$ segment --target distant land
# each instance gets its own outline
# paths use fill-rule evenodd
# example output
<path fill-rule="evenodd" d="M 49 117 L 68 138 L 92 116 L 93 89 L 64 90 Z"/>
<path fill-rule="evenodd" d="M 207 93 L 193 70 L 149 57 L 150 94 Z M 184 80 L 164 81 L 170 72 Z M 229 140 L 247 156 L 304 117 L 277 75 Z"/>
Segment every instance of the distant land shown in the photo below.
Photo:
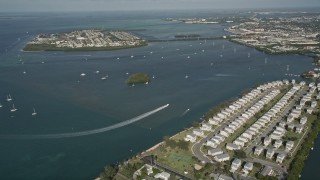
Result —
<path fill-rule="evenodd" d="M 84 30 L 74 31 L 66 33 L 61 33 L 45 34 L 41 34 L 36 37 L 26 45 L 23 49 L 25 51 L 98 51 L 113 50 L 130 48 L 139 47 L 147 45 L 146 41 L 128 32 L 122 31 L 108 31 L 91 29 L 89 30 Z"/>

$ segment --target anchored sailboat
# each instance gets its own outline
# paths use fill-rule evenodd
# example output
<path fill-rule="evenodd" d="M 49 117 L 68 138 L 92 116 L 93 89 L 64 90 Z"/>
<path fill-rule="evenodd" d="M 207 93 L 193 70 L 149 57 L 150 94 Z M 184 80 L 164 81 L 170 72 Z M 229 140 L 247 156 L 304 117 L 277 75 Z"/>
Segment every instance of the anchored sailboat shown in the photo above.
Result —
<path fill-rule="evenodd" d="M 9 102 L 12 101 L 12 98 L 10 94 L 8 95 L 6 100 Z"/>
<path fill-rule="evenodd" d="M 14 112 L 18 110 L 18 109 L 15 108 L 14 103 L 13 106 L 11 110 L 9 111 Z"/>
<path fill-rule="evenodd" d="M 38 115 L 37 114 L 35 110 L 35 108 L 33 108 L 33 111 L 32 116 Z"/>

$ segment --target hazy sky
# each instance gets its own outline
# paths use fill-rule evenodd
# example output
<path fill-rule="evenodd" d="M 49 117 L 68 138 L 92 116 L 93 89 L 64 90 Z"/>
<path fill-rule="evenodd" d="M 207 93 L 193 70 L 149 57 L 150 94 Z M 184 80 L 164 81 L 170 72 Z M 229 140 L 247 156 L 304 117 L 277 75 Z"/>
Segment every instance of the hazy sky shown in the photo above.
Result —
<path fill-rule="evenodd" d="M 289 7 L 287 8 L 296 7 L 320 7 L 320 0 L 0 0 L 0 12 L 21 11 L 86 11 L 131 10 L 138 10 L 167 9 L 209 9 L 242 8 L 273 8 L 277 7 L 282 8 Z"/>

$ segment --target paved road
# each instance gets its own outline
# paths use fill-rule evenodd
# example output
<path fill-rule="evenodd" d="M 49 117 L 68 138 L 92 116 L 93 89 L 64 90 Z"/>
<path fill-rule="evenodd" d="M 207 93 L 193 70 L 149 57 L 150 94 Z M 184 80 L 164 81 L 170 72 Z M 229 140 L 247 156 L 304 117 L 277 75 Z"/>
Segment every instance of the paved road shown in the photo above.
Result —
<path fill-rule="evenodd" d="M 245 106 L 235 114 L 229 118 L 229 120 L 225 122 L 221 125 L 216 128 L 208 135 L 206 137 L 199 140 L 192 146 L 191 150 L 194 156 L 198 158 L 201 162 L 209 163 L 213 163 L 213 161 L 202 152 L 201 149 L 202 145 L 208 140 L 212 138 L 214 134 L 215 134 L 225 127 L 233 121 L 244 112 L 256 103 L 263 97 L 275 89 L 273 88 L 267 90 L 262 93 L 257 97 Z"/>

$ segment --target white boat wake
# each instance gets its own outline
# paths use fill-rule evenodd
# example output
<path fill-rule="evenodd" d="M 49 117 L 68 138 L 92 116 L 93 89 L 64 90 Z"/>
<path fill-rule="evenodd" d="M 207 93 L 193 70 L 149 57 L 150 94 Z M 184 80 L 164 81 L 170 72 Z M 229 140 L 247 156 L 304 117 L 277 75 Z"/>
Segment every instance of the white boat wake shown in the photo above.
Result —
<path fill-rule="evenodd" d="M 190 110 L 189 108 L 183 112 L 180 117 L 181 117 L 187 114 Z"/>
<path fill-rule="evenodd" d="M 105 132 L 120 128 L 131 124 L 141 120 L 158 112 L 168 107 L 170 105 L 168 104 L 165 105 L 160 107 L 153 110 L 140 115 L 131 119 L 109 126 L 102 128 L 91 130 L 77 132 L 67 133 L 52 134 L 34 135 L 0 135 L 0 139 L 51 139 L 66 138 L 84 136 L 96 134 Z"/>

